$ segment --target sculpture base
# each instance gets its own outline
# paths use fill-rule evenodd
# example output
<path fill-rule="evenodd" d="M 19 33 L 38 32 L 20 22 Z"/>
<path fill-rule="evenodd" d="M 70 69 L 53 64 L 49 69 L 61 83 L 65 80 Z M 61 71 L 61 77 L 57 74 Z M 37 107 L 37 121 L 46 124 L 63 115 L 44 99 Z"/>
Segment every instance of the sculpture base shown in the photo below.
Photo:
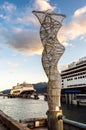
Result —
<path fill-rule="evenodd" d="M 47 117 L 48 121 L 48 130 L 63 130 L 63 123 L 62 114 L 62 110 L 57 110 L 59 111 L 48 111 L 47 113 L 48 119 Z"/>

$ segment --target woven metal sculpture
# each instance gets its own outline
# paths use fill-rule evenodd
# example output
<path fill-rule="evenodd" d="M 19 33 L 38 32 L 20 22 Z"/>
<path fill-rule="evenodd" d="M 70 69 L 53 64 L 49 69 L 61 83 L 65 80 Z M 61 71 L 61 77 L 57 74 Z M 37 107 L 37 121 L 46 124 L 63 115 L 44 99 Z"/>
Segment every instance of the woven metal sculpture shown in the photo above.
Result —
<path fill-rule="evenodd" d="M 60 58 L 64 52 L 65 49 L 63 45 L 60 44 L 57 38 L 57 34 L 59 29 L 61 28 L 62 24 L 61 24 L 63 20 L 65 17 L 65 15 L 59 14 L 57 14 L 51 11 L 52 10 L 49 10 L 45 11 L 33 11 L 33 13 L 38 19 L 41 25 L 40 32 L 40 36 L 43 46 L 42 60 L 42 64 L 46 74 L 48 78 L 48 87 L 47 91 L 48 95 L 48 101 L 49 111 L 47 112 L 48 118 L 48 130 L 63 130 L 62 112 L 61 107 L 60 101 L 61 89 L 62 85 L 61 84 L 61 77 L 58 70 L 57 65 Z M 60 123 L 59 121 L 60 118 Z"/>
<path fill-rule="evenodd" d="M 41 25 L 40 32 L 40 37 L 44 48 L 43 50 L 42 57 L 42 61 L 43 67 L 48 78 L 48 101 L 49 111 L 57 111 L 59 110 L 61 105 L 60 102 L 61 83 L 61 77 L 57 68 L 57 64 L 60 58 L 64 52 L 64 46 L 60 44 L 57 38 L 57 33 L 60 28 L 61 28 L 62 24 L 61 24 L 63 20 L 65 17 L 65 15 L 60 14 L 56 14 L 50 10 L 46 10 L 48 11 L 33 11 L 33 14 L 38 18 Z"/>

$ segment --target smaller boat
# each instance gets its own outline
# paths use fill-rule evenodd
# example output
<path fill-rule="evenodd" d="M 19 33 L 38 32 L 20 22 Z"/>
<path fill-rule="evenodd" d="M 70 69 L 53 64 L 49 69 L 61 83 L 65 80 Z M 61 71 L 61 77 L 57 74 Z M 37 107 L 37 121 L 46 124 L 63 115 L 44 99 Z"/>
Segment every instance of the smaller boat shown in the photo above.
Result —
<path fill-rule="evenodd" d="M 13 86 L 10 92 L 11 95 L 15 95 L 16 96 L 26 94 L 32 95 L 31 94 L 36 91 L 33 86 L 32 84 L 28 84 L 25 82 L 21 84 L 17 83 L 17 86 Z"/>

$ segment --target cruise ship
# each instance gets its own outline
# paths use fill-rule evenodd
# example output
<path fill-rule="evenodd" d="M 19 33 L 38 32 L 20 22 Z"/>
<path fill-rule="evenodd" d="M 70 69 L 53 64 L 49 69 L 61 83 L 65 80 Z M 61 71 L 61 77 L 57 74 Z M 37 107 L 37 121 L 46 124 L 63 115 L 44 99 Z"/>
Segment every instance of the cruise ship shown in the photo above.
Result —
<path fill-rule="evenodd" d="M 61 72 L 62 80 L 62 88 L 75 87 L 86 87 L 86 57 L 82 58 L 77 62 L 74 62 L 68 65 L 68 69 L 64 70 Z"/>
<path fill-rule="evenodd" d="M 82 57 L 84 58 L 79 59 L 79 61 L 71 63 L 72 64 L 69 64 L 67 69 L 62 71 L 61 70 L 62 84 L 62 93 L 65 94 L 76 94 L 76 99 L 79 100 L 79 97 L 84 100 L 85 99 L 86 101 L 86 57 Z"/>
<path fill-rule="evenodd" d="M 21 84 L 17 83 L 17 86 L 13 86 L 10 92 L 11 95 L 20 95 L 25 93 L 26 94 L 31 94 L 36 91 L 33 86 L 32 84 L 28 84 L 24 82 L 24 83 Z"/>

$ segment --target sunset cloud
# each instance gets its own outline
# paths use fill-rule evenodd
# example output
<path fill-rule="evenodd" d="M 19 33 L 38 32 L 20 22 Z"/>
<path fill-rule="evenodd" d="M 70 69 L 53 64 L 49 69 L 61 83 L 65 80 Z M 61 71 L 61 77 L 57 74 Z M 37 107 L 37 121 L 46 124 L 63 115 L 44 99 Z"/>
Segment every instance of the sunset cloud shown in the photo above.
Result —
<path fill-rule="evenodd" d="M 31 54 L 29 53 L 34 54 L 32 53 L 39 54 L 41 52 L 42 48 L 42 46 L 38 32 L 29 30 L 27 31 L 28 30 L 24 30 L 17 33 L 14 33 L 12 36 L 12 38 L 11 36 L 9 40 L 8 38 L 7 44 L 14 49 L 15 49 L 23 53 L 27 53 Z"/>
<path fill-rule="evenodd" d="M 14 26 L 12 25 L 14 21 L 7 23 L 9 25 L 10 23 L 10 29 L 6 27 L 8 27 L 9 26 L 4 27 L 1 24 L 1 28 L 3 27 L 4 28 L 7 30 L 3 32 L 2 29 L 1 29 L 0 33 L 1 37 L 3 34 L 4 43 L 10 47 L 22 53 L 33 54 L 41 54 L 43 48 L 42 45 L 40 38 L 39 29 L 40 29 L 40 25 L 37 19 L 32 13 L 33 7 L 38 10 L 45 10 L 49 9 L 54 10 L 55 7 L 51 5 L 50 4 L 50 0 L 35 0 L 35 4 L 34 2 L 32 8 L 27 7 L 24 9 L 25 11 L 21 13 L 21 12 L 18 13 L 17 7 L 13 4 L 5 2 L 2 7 L 4 10 L 8 10 L 8 12 L 13 12 L 11 11 L 16 10 L 17 12 L 16 16 L 14 20 L 16 19 Z M 61 43 L 65 46 L 68 46 L 73 47 L 75 46 L 70 43 L 70 39 L 72 41 L 79 37 L 80 39 L 85 41 L 86 39 L 85 34 L 86 36 L 86 6 L 85 6 L 81 8 L 76 10 L 73 15 L 69 23 L 63 25 L 59 32 L 57 37 L 60 42 Z M 2 14 L 0 14 L 0 17 L 4 19 L 9 16 L 5 16 Z M 6 22 L 8 22 L 7 20 Z M 11 18 L 11 15 L 10 16 Z"/>
<path fill-rule="evenodd" d="M 75 11 L 73 16 L 72 17 L 71 21 L 67 24 L 63 26 L 59 34 L 59 38 L 62 43 L 67 42 L 70 40 L 74 40 L 79 37 L 82 37 L 83 35 L 83 40 L 85 35 L 86 35 L 86 7 L 84 7 Z"/>
<path fill-rule="evenodd" d="M 76 17 L 80 15 L 86 14 L 86 6 L 83 7 L 75 11 L 74 16 Z"/>

